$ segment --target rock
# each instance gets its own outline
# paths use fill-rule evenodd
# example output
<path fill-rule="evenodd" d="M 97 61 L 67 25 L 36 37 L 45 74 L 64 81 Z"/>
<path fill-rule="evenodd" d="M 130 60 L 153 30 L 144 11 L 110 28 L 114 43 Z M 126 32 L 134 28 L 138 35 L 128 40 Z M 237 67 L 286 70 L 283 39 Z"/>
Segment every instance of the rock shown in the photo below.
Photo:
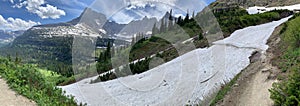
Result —
<path fill-rule="evenodd" d="M 235 87 L 239 86 L 239 84 L 234 84 Z"/>
<path fill-rule="evenodd" d="M 264 69 L 262 69 L 262 73 L 269 72 L 271 70 L 266 68 Z"/>

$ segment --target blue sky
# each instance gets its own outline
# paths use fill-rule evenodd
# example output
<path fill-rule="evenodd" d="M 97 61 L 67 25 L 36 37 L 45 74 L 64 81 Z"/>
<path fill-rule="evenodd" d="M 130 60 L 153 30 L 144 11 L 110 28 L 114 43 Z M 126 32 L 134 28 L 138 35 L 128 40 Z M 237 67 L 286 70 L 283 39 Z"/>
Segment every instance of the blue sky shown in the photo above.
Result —
<path fill-rule="evenodd" d="M 34 25 L 43 24 L 55 23 L 62 22 L 66 22 L 71 20 L 79 16 L 84 9 L 84 8 L 89 7 L 92 5 L 96 6 L 95 5 L 95 0 L 0 0 L 0 30 L 24 30 L 29 28 Z M 109 11 L 109 9 L 105 10 L 101 7 L 106 7 L 101 5 L 100 6 L 99 11 Z M 204 0 L 207 4 L 208 4 L 216 0 Z M 121 1 L 139 1 L 137 0 L 118 0 Z M 115 1 L 113 0 L 96 0 L 99 1 Z M 199 1 L 203 1 L 203 0 L 199 0 Z M 106 6 L 107 7 L 111 7 L 110 6 Z M 110 3 L 113 4 L 115 3 Z"/>

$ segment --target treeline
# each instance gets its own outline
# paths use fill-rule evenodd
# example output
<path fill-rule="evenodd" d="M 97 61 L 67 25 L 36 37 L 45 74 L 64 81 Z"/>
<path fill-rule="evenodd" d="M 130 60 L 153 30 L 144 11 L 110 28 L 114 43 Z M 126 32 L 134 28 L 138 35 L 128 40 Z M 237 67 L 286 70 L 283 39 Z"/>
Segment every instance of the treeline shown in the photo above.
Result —
<path fill-rule="evenodd" d="M 278 47 L 277 47 L 280 52 L 278 57 L 277 55 L 273 61 L 273 65 L 274 64 L 279 67 L 282 71 L 282 73 L 277 78 L 282 81 L 275 83 L 273 84 L 273 88 L 269 90 L 271 94 L 271 98 L 274 102 L 276 106 L 299 106 L 300 104 L 300 88 L 299 90 L 300 84 L 300 29 L 299 31 L 300 25 L 300 14 L 295 14 L 288 22 L 284 24 L 282 29 L 280 33 L 281 33 L 281 39 L 282 39 Z"/>
<path fill-rule="evenodd" d="M 152 55 L 165 50 L 173 47 L 171 43 L 182 43 L 182 41 L 187 40 L 190 38 L 194 38 L 196 40 L 194 41 L 199 41 L 204 40 L 203 32 L 199 25 L 197 23 L 194 18 L 194 12 L 192 16 L 188 13 L 187 13 L 185 17 L 180 16 L 178 17 L 174 17 L 172 11 L 172 9 L 169 13 L 168 11 L 165 16 L 157 23 L 155 23 L 152 29 L 152 36 L 148 38 L 149 37 L 144 37 L 141 33 L 142 38 L 138 38 L 137 37 L 138 41 L 133 42 L 130 58 L 131 61 L 146 57 L 150 57 Z M 169 42 L 168 40 L 172 40 L 174 42 Z M 184 35 L 188 35 L 188 38 L 184 38 L 187 37 Z M 201 44 L 204 45 L 206 44 Z M 196 46 L 199 47 L 201 46 Z"/>
<path fill-rule="evenodd" d="M 120 77 L 125 77 L 129 75 L 139 74 L 144 72 L 148 70 L 149 70 L 149 64 L 151 59 L 150 58 L 146 58 L 145 60 L 134 63 L 132 63 L 121 68 L 117 68 L 112 72 L 110 72 L 102 76 L 100 76 L 96 79 L 91 81 L 91 83 L 95 83 L 99 82 L 112 80 L 117 78 Z M 129 73 L 126 73 L 127 72 Z"/>
<path fill-rule="evenodd" d="M 190 37 L 194 37 L 198 35 L 201 38 L 199 39 L 203 38 L 202 33 L 203 33 L 200 27 L 197 23 L 194 18 L 195 18 L 195 14 L 193 11 L 192 17 L 189 13 L 189 11 L 187 11 L 187 13 L 185 17 L 179 16 L 180 17 L 175 17 L 174 18 L 173 13 L 171 9 L 169 13 L 168 11 L 165 16 L 159 22 L 160 25 L 157 25 L 157 23 L 155 23 L 152 29 L 152 36 L 159 34 L 167 33 L 172 32 L 183 29 Z"/>
<path fill-rule="evenodd" d="M 112 69 L 112 65 L 111 61 L 112 53 L 114 53 L 113 49 L 110 48 L 114 48 L 110 45 L 113 45 L 109 42 L 107 45 L 105 50 L 101 52 L 98 58 L 97 59 L 96 68 L 97 66 L 97 72 L 100 74 L 108 71 Z"/>

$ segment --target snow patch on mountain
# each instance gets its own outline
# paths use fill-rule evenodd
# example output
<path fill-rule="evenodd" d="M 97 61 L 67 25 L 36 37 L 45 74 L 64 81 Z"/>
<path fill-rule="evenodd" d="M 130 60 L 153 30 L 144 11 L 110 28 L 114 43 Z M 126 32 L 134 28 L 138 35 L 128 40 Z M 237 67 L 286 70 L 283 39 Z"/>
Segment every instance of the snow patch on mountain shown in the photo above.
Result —
<path fill-rule="evenodd" d="M 291 11 L 295 11 L 295 10 L 299 11 L 300 9 L 300 4 L 296 4 L 294 5 L 286 6 L 272 7 L 260 7 L 258 6 L 250 7 L 247 9 L 245 10 L 247 10 L 249 14 L 255 14 L 262 13 L 274 10 L 284 10 L 286 9 Z"/>
<path fill-rule="evenodd" d="M 262 51 L 266 51 L 268 49 L 268 45 L 266 45 L 268 38 L 270 37 L 274 30 L 274 28 L 282 23 L 282 21 L 274 21 L 273 24 L 266 24 L 260 25 L 261 29 L 256 26 L 252 26 L 245 28 L 244 29 L 235 31 L 231 36 L 225 39 L 220 41 L 214 42 L 214 44 L 222 45 L 223 44 L 232 45 L 236 47 L 243 48 L 255 48 Z M 255 36 L 240 36 L 242 35 L 257 35 Z M 285 18 L 284 21 L 287 21 L 288 18 Z M 261 36 L 262 35 L 264 36 Z"/>
<path fill-rule="evenodd" d="M 67 35 L 83 36 L 96 37 L 100 37 L 100 35 L 96 32 L 92 30 L 86 25 L 82 24 L 78 24 L 74 26 L 63 26 L 47 27 L 34 27 L 29 30 L 31 31 L 35 31 L 37 35 L 42 36 L 45 38 L 49 37 L 50 38 L 55 36 L 56 37 L 63 37 Z"/>

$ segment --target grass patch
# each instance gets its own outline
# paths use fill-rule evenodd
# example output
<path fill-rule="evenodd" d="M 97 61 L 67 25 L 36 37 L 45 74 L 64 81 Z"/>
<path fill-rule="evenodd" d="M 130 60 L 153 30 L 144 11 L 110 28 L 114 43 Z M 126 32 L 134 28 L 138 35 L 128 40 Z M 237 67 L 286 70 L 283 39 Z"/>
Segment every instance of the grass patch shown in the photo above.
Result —
<path fill-rule="evenodd" d="M 222 87 L 221 89 L 213 99 L 210 103 L 210 106 L 215 106 L 218 102 L 224 98 L 226 94 L 230 91 L 238 79 L 240 75 L 239 73 L 238 75 L 234 77 L 231 81 L 223 86 Z"/>
<path fill-rule="evenodd" d="M 300 84 L 300 29 L 299 31 L 300 25 L 300 19 L 299 14 L 295 14 L 293 18 L 292 18 L 285 24 L 283 29 L 281 32 L 281 41 L 279 47 L 281 51 L 280 55 L 275 58 L 276 62 L 276 65 L 280 68 L 282 72 L 288 75 L 288 77 L 281 78 L 277 78 L 282 80 L 280 81 L 282 82 L 274 83 L 271 89 L 269 90 L 271 94 L 270 98 L 274 101 L 275 105 L 276 106 L 299 106 L 300 104 L 300 88 L 299 90 Z"/>

